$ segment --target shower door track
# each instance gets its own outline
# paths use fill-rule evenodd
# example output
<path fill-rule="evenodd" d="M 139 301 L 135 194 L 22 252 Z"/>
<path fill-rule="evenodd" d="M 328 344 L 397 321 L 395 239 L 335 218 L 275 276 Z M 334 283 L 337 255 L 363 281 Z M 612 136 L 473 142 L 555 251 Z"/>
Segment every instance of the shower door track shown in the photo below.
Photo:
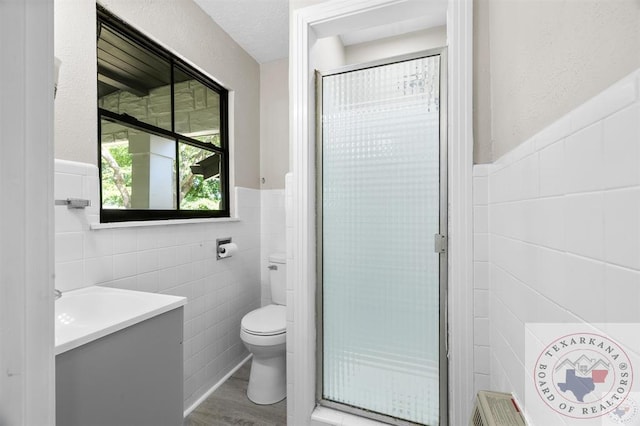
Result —
<path fill-rule="evenodd" d="M 448 132 L 447 109 L 447 47 L 442 47 L 389 58 L 381 60 L 343 67 L 325 72 L 316 70 L 315 74 L 316 96 L 315 100 L 316 112 L 316 150 L 315 154 L 316 168 L 316 320 L 316 400 L 319 405 L 356 415 L 398 426 L 416 426 L 416 423 L 353 406 L 323 399 L 323 296 L 322 255 L 323 251 L 322 192 L 322 77 L 355 71 L 433 56 L 440 56 L 439 120 L 440 132 L 439 147 L 440 151 L 439 174 L 440 178 L 439 235 L 448 239 L 448 225 L 447 136 Z M 448 303 L 448 247 L 439 251 L 439 403 L 439 426 L 448 426 Z"/>

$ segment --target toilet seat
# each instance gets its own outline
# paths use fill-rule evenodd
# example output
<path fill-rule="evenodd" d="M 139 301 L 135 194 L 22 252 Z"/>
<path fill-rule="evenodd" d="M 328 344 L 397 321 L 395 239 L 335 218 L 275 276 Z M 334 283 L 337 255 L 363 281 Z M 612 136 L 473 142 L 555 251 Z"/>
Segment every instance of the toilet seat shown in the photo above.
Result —
<path fill-rule="evenodd" d="M 241 321 L 241 331 L 254 336 L 274 336 L 286 333 L 286 306 L 278 305 L 268 305 L 250 312 L 243 317 Z"/>
<path fill-rule="evenodd" d="M 272 335 L 258 335 L 252 334 L 241 328 L 240 334 L 240 338 L 246 344 L 258 347 L 271 347 L 275 349 L 280 346 L 284 348 L 286 341 L 286 332 L 278 334 Z"/>

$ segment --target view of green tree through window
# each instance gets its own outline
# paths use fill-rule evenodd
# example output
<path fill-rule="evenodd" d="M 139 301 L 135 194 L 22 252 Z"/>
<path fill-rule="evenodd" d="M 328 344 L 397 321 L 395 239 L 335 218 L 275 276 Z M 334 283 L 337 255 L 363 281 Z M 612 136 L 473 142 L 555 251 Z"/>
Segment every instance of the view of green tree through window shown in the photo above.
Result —
<path fill-rule="evenodd" d="M 215 210 L 219 208 L 220 198 L 220 180 L 215 176 L 219 176 L 220 164 L 220 159 L 218 155 L 206 150 L 186 144 L 180 142 L 179 147 L 180 177 L 181 208 L 187 210 Z"/>
<path fill-rule="evenodd" d="M 227 117 L 227 90 L 185 62 L 98 6 L 98 32 L 97 55 L 98 66 L 99 158 L 101 182 L 101 222 L 229 216 Z"/>

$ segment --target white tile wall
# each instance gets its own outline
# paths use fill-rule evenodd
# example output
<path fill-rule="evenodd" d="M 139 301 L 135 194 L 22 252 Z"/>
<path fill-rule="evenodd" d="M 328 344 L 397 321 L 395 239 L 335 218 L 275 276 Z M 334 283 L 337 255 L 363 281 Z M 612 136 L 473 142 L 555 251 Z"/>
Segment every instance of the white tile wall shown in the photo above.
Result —
<path fill-rule="evenodd" d="M 475 166 L 476 217 L 475 254 L 475 363 L 476 387 L 489 386 L 494 390 L 515 392 L 520 402 L 524 404 L 525 369 L 524 324 L 528 322 L 574 322 L 597 323 L 640 322 L 640 157 L 640 70 L 566 115 L 491 165 Z M 487 193 L 488 215 L 480 209 Z M 489 244 L 485 249 L 485 234 Z"/>
<path fill-rule="evenodd" d="M 275 253 L 286 253 L 286 237 L 285 232 L 286 228 L 285 213 L 285 189 L 260 190 L 261 202 L 261 232 L 260 236 L 261 248 L 261 304 L 264 306 L 271 303 L 271 299 L 269 283 L 268 264 L 268 255 Z"/>
<path fill-rule="evenodd" d="M 474 232 L 474 329 L 474 391 L 489 389 L 489 375 L 490 371 L 489 344 L 490 339 L 489 332 L 489 265 L 488 261 L 490 257 L 489 244 L 489 209 L 488 205 L 489 197 L 488 177 L 490 169 L 489 165 L 476 165 L 473 173 L 474 195 L 474 216 L 473 220 Z"/>
<path fill-rule="evenodd" d="M 602 189 L 604 185 L 604 164 L 602 160 L 603 156 L 603 129 L 602 122 L 598 122 L 569 136 L 564 142 L 565 153 L 562 167 L 564 171 L 564 184 L 565 194 L 572 194 L 590 191 L 597 191 Z"/>
<path fill-rule="evenodd" d="M 71 210 L 61 205 L 55 207 L 56 273 L 55 286 L 63 292 L 86 286 L 97 285 L 186 296 L 189 300 L 185 308 L 184 341 L 184 407 L 188 408 L 244 358 L 248 354 L 239 338 L 240 320 L 245 313 L 260 306 L 261 298 L 260 281 L 261 245 L 261 200 L 260 191 L 236 187 L 238 222 L 204 223 L 91 230 L 89 224 L 99 222 L 98 174 L 95 166 L 56 160 L 55 169 L 55 199 L 86 198 L 91 200 L 92 206 L 84 210 Z M 230 258 L 218 262 L 215 258 L 215 239 L 230 236 L 239 245 L 239 252 Z"/>

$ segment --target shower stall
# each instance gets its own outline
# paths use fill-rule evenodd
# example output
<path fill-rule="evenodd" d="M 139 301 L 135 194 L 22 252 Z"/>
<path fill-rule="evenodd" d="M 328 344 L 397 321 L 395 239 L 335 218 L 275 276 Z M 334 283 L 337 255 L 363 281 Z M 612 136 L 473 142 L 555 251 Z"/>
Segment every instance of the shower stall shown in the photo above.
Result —
<path fill-rule="evenodd" d="M 446 273 L 447 192 L 446 167 L 446 49 L 437 50 L 316 74 L 317 102 L 316 200 L 317 218 L 317 354 L 317 401 L 322 405 L 393 424 L 447 425 Z"/>

